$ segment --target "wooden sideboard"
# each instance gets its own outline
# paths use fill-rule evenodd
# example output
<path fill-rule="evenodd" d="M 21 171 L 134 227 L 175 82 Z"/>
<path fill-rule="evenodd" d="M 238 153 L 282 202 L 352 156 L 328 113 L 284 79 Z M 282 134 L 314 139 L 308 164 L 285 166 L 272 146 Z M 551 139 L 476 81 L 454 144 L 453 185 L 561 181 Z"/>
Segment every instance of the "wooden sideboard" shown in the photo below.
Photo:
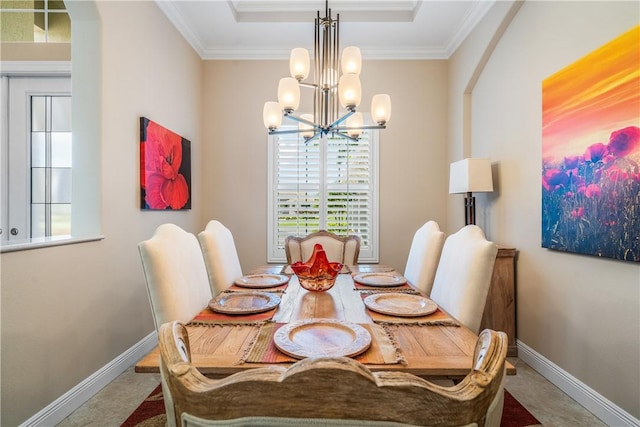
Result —
<path fill-rule="evenodd" d="M 499 246 L 491 283 L 481 324 L 480 330 L 487 328 L 505 332 L 508 336 L 508 357 L 517 357 L 516 330 L 516 317 L 515 312 L 516 308 L 515 291 L 515 271 L 516 249 L 512 248 Z"/>

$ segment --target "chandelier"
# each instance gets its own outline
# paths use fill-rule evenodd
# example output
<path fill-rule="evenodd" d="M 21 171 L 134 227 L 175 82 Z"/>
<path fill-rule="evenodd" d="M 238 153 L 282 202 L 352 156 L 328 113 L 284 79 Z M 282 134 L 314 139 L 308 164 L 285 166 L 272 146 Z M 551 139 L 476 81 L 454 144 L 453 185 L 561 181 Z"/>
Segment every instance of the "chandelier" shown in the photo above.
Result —
<path fill-rule="evenodd" d="M 371 104 L 372 125 L 365 125 L 362 114 L 356 110 L 361 100 L 361 85 L 359 77 L 362 63 L 360 49 L 354 46 L 346 47 L 339 59 L 339 13 L 334 20 L 327 0 L 325 4 L 325 17 L 321 19 L 319 10 L 315 21 L 314 59 L 314 82 L 306 82 L 310 69 L 310 52 L 304 48 L 293 48 L 290 57 L 290 76 L 280 79 L 278 87 L 278 101 L 265 102 L 263 113 L 264 124 L 271 134 L 300 133 L 307 142 L 328 134 L 356 141 L 364 129 L 385 129 L 390 116 L 391 104 L 389 94 L 374 94 Z M 313 114 L 294 115 L 299 106 L 301 87 L 313 90 Z M 290 130 L 278 130 L 282 123 L 283 116 L 298 123 L 298 128 Z M 342 75 L 338 78 L 339 63 Z"/>

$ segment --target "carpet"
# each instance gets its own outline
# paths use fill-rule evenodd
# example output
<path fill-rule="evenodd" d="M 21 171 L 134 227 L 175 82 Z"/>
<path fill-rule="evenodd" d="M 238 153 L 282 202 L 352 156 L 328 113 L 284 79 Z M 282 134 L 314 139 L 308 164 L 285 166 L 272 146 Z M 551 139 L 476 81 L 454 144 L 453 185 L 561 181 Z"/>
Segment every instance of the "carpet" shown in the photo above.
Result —
<path fill-rule="evenodd" d="M 166 417 L 164 411 L 164 405 L 161 385 L 158 385 L 150 394 L 127 419 L 120 427 L 164 427 L 166 422 Z M 505 389 L 504 406 L 501 423 L 501 427 L 525 427 L 541 424 L 538 420 Z"/>

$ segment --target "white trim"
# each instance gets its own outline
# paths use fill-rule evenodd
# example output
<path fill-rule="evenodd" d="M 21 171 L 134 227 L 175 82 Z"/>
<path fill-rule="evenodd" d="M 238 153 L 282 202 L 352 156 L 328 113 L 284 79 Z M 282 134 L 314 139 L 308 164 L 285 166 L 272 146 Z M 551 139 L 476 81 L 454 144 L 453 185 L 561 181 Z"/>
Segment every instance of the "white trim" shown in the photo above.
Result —
<path fill-rule="evenodd" d="M 0 61 L 0 75 L 27 76 L 67 76 L 71 75 L 72 67 L 71 61 Z"/>
<path fill-rule="evenodd" d="M 195 32 L 185 16 L 181 13 L 181 9 L 172 2 L 156 0 L 156 4 L 183 37 L 203 60 L 284 60 L 289 58 L 291 47 L 279 46 L 241 45 L 206 45 L 201 35 Z M 362 55 L 364 60 L 448 60 L 497 0 L 483 0 L 474 2 L 459 28 L 445 44 L 440 46 L 393 46 L 372 46 L 362 49 Z M 293 2 L 288 1 L 271 2 L 267 5 L 254 1 L 230 1 L 230 10 L 236 22 L 306 22 L 299 15 L 302 10 L 306 16 L 308 11 L 317 10 L 317 4 L 299 1 Z M 341 4 L 341 21 L 368 21 L 376 22 L 391 21 L 408 22 L 412 21 L 421 2 L 396 0 L 385 4 L 378 2 L 367 2 L 357 1 L 351 2 L 358 7 L 354 19 L 349 19 L 350 14 L 353 18 L 354 13 L 349 12 L 350 7 L 349 2 Z M 366 17 L 367 12 L 362 12 L 363 7 L 372 14 L 382 14 L 384 18 Z M 264 14 L 278 16 L 275 21 Z M 260 18 L 256 18 L 256 13 L 264 15 Z M 292 14 L 288 19 L 285 14 Z"/>
<path fill-rule="evenodd" d="M 116 358 L 74 387 L 20 425 L 22 427 L 52 426 L 59 423 L 122 373 L 154 348 L 157 344 L 157 335 L 154 331 Z"/>
<path fill-rule="evenodd" d="M 640 421 L 624 410 L 582 382 L 547 359 L 530 347 L 518 339 L 517 344 L 519 358 L 577 402 L 608 425 L 623 427 L 621 426 L 640 427 Z"/>

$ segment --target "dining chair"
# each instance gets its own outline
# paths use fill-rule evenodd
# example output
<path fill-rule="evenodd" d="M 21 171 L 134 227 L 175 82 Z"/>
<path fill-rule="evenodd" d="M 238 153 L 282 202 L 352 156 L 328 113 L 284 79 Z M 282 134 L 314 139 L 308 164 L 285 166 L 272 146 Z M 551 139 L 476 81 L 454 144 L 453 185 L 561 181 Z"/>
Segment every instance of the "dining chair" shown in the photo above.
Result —
<path fill-rule="evenodd" d="M 416 231 L 413 238 L 405 268 L 404 276 L 409 282 L 426 295 L 430 295 L 445 239 L 445 233 L 441 231 L 437 222 L 431 220 L 427 222 Z"/>
<path fill-rule="evenodd" d="M 380 422 L 419 425 L 458 426 L 475 423 L 479 426 L 486 426 L 487 412 L 502 389 L 508 340 L 505 333 L 486 329 L 480 334 L 475 347 L 472 370 L 454 387 L 442 387 L 411 374 L 393 371 L 371 372 L 366 366 L 351 358 L 343 357 L 327 357 L 305 358 L 288 367 L 278 366 L 251 369 L 233 374 L 221 380 L 208 378 L 201 374 L 191 362 L 189 335 L 181 322 L 171 322 L 160 326 L 159 349 L 165 373 L 163 377 L 174 398 L 176 424 L 187 418 L 185 425 L 274 425 L 306 425 L 305 420 L 323 420 L 326 425 L 339 425 L 340 420 L 348 425 L 375 425 Z"/>
<path fill-rule="evenodd" d="M 360 249 L 360 237 L 355 235 L 342 236 L 325 230 L 321 230 L 302 237 L 292 236 L 285 237 L 285 251 L 288 264 L 292 264 L 298 261 L 306 262 L 313 252 L 314 245 L 318 243 L 321 244 L 326 253 L 329 262 L 339 262 L 345 265 L 357 265 Z"/>
<path fill-rule="evenodd" d="M 227 289 L 233 284 L 235 280 L 241 278 L 243 275 L 233 236 L 230 230 L 220 222 L 216 220 L 211 220 L 203 231 L 198 234 L 198 238 L 204 259 L 212 291 L 215 296 Z"/>
<path fill-rule="evenodd" d="M 161 224 L 155 231 L 151 238 L 142 242 L 138 246 L 143 268 L 147 291 L 155 327 L 157 332 L 162 324 L 173 321 L 188 322 L 205 307 L 212 298 L 212 294 L 202 253 L 196 237 L 174 224 Z M 171 392 L 163 386 L 166 413 L 169 420 L 174 420 Z"/>
<path fill-rule="evenodd" d="M 475 333 L 478 333 L 480 326 L 492 277 L 494 265 L 498 249 L 494 243 L 487 240 L 481 228 L 476 225 L 468 225 L 446 238 L 436 272 L 430 298 L 446 311 Z"/>

